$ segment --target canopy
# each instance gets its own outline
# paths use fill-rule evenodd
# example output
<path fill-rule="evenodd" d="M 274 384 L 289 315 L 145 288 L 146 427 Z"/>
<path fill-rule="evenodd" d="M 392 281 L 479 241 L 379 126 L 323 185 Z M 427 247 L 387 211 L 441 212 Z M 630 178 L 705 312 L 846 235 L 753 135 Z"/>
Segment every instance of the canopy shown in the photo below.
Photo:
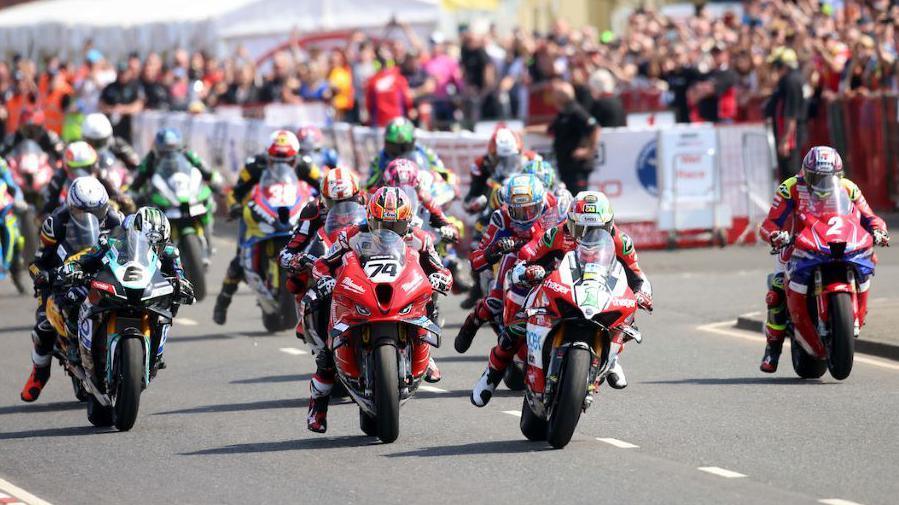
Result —
<path fill-rule="evenodd" d="M 432 28 L 440 18 L 439 0 L 276 0 L 164 0 L 142 1 L 118 0 L 39 0 L 0 11 L 0 48 L 8 54 L 16 52 L 31 56 L 58 54 L 65 58 L 80 57 L 85 42 L 90 39 L 107 57 L 117 59 L 132 51 L 165 51 L 180 47 L 221 52 L 226 41 L 265 37 L 276 43 L 295 31 L 305 35 L 351 29 L 384 26 L 393 17 L 416 25 L 429 24 Z"/>

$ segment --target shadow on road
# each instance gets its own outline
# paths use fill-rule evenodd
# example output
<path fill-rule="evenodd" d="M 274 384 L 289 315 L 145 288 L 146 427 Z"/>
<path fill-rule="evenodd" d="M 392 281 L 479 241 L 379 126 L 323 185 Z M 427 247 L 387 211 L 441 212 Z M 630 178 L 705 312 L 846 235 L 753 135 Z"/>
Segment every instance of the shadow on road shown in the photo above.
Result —
<path fill-rule="evenodd" d="M 391 458 L 402 457 L 433 457 L 486 454 L 510 454 L 540 452 L 552 450 L 546 443 L 536 443 L 520 439 L 515 440 L 475 442 L 465 444 L 429 447 L 413 450 L 384 455 Z"/>
<path fill-rule="evenodd" d="M 281 375 L 267 376 L 244 379 L 230 381 L 230 384 L 253 384 L 276 383 L 298 382 L 311 380 L 312 374 L 293 374 L 291 375 Z"/>
<path fill-rule="evenodd" d="M 176 335 L 167 340 L 167 344 L 176 344 L 182 342 L 190 342 L 212 340 L 223 340 L 235 338 L 233 335 L 226 333 L 220 333 L 216 334 L 193 335 L 187 336 Z"/>
<path fill-rule="evenodd" d="M 0 415 L 26 413 L 34 413 L 51 412 L 75 410 L 81 410 L 85 409 L 85 404 L 74 401 L 68 402 L 56 402 L 40 404 L 22 404 L 0 407 Z"/>
<path fill-rule="evenodd" d="M 797 377 L 730 377 L 728 378 L 696 378 L 669 380 L 649 381 L 639 381 L 644 384 L 654 384 L 677 385 L 689 384 L 694 385 L 812 385 L 835 384 L 831 382 L 824 382 L 817 380 L 802 379 Z"/>
<path fill-rule="evenodd" d="M 380 444 L 375 438 L 359 436 L 326 437 L 295 440 L 288 440 L 277 442 L 272 442 L 237 444 L 216 448 L 205 449 L 193 452 L 178 454 L 182 456 L 211 455 L 240 454 L 247 453 L 279 452 L 286 451 L 361 447 Z"/>
<path fill-rule="evenodd" d="M 305 408 L 307 405 L 307 399 L 291 399 L 269 400 L 254 402 L 210 405 L 155 413 L 151 415 L 190 414 L 203 413 L 234 412 L 253 410 L 281 409 L 294 408 Z"/>
<path fill-rule="evenodd" d="M 443 392 L 424 391 L 420 390 L 416 392 L 414 398 L 417 399 L 428 399 L 451 398 L 468 398 L 471 394 L 471 389 L 463 389 L 461 390 L 454 390 Z M 505 389 L 498 389 L 493 396 L 495 398 L 513 398 L 523 396 L 524 392 L 517 392 Z"/>
<path fill-rule="evenodd" d="M 486 363 L 488 359 L 488 355 L 452 355 L 450 356 L 434 356 L 438 363 L 471 362 Z"/>
<path fill-rule="evenodd" d="M 0 333 L 8 333 L 25 332 L 29 332 L 33 329 L 33 325 L 21 325 L 23 326 L 0 327 Z"/>
<path fill-rule="evenodd" d="M 114 430 L 100 429 L 92 426 L 86 425 L 84 426 L 77 426 L 61 428 L 54 428 L 30 430 L 15 432 L 0 433 L 0 440 L 10 440 L 17 439 L 38 438 L 65 437 L 85 435 L 95 435 L 111 433 L 118 433 Z"/>

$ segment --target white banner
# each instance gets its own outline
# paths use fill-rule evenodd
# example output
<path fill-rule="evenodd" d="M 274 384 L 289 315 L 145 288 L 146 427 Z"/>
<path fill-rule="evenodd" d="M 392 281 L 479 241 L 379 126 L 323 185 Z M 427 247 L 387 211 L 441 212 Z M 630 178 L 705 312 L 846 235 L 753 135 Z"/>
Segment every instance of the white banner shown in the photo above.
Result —
<path fill-rule="evenodd" d="M 658 206 L 657 151 L 656 142 L 658 130 L 645 130 L 631 131 L 624 129 L 608 129 L 602 131 L 597 152 L 597 165 L 589 180 L 589 188 L 602 191 L 607 195 L 615 211 L 616 220 L 623 222 L 641 222 L 656 221 Z"/>

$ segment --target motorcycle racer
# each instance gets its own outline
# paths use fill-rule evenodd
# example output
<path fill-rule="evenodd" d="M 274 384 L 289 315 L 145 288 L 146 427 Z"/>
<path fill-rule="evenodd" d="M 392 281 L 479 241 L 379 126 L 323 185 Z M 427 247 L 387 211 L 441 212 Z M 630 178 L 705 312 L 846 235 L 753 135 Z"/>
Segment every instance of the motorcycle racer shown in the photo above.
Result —
<path fill-rule="evenodd" d="M 478 213 L 485 209 L 488 204 L 490 195 L 493 190 L 490 180 L 501 186 L 507 177 L 520 171 L 524 163 L 541 158 L 535 151 L 524 151 L 523 141 L 520 136 L 510 128 L 500 127 L 495 130 L 488 142 L 487 153 L 475 159 L 470 170 L 471 177 L 469 190 L 463 200 L 467 211 L 471 213 Z"/>
<path fill-rule="evenodd" d="M 833 191 L 845 191 L 860 217 L 861 223 L 872 236 L 876 245 L 888 246 L 890 238 L 886 223 L 872 211 L 857 185 L 843 176 L 843 162 L 838 152 L 830 146 L 815 146 L 810 149 L 802 161 L 801 173 L 784 181 L 777 189 L 769 214 L 760 227 L 760 235 L 778 252 L 774 272 L 768 276 L 768 290 L 766 294 L 767 318 L 765 328 L 766 346 L 760 370 L 766 373 L 773 373 L 777 370 L 790 313 L 794 314 L 793 321 L 810 321 L 805 295 L 809 279 L 789 278 L 789 285 L 785 285 L 785 270 L 793 252 L 792 241 L 801 231 L 801 221 L 794 215 L 801 210 L 802 202 L 811 192 L 823 197 Z M 867 310 L 869 279 L 859 279 L 859 290 L 857 294 L 859 319 L 857 328 L 863 326 Z M 835 188 L 832 184 L 835 177 L 840 181 L 841 187 Z M 815 329 L 811 328 L 801 332 L 813 334 Z"/>
<path fill-rule="evenodd" d="M 6 137 L 0 146 L 0 157 L 4 158 L 14 152 L 20 143 L 26 140 L 34 140 L 48 156 L 52 164 L 59 162 L 63 157 L 63 152 L 65 148 L 65 144 L 55 132 L 44 127 L 45 117 L 44 113 L 41 109 L 28 108 L 22 111 L 18 129 Z"/>
<path fill-rule="evenodd" d="M 384 147 L 372 160 L 369 167 L 369 177 L 365 183 L 365 189 L 369 191 L 383 185 L 382 180 L 386 168 L 389 163 L 398 157 L 412 153 L 418 158 L 417 162 L 425 168 L 437 173 L 447 182 L 454 183 L 455 175 L 445 167 L 442 161 L 432 149 L 416 144 L 414 125 L 405 118 L 399 117 L 390 121 L 385 128 L 384 135 Z"/>
<path fill-rule="evenodd" d="M 243 210 L 245 200 L 259 182 L 268 165 L 276 163 L 286 163 L 294 167 L 297 177 L 313 187 L 318 187 L 321 176 L 320 168 L 315 164 L 298 163 L 299 141 L 294 133 L 286 130 L 278 130 L 272 133 L 267 151 L 248 158 L 229 197 L 230 204 L 229 217 L 236 218 Z M 227 314 L 233 295 L 237 291 L 239 283 L 245 280 L 245 272 L 240 263 L 239 248 L 230 263 L 213 311 L 213 321 L 221 326 L 226 323 Z M 238 240 L 238 244 L 242 243 L 245 231 L 241 223 Z"/>
<path fill-rule="evenodd" d="M 390 230 L 405 238 L 407 245 L 418 252 L 420 265 L 427 276 L 435 293 L 447 294 L 452 286 L 452 278 L 448 269 L 444 267 L 434 247 L 430 235 L 412 226 L 413 211 L 408 196 L 399 188 L 385 187 L 376 191 L 369 200 L 367 206 L 367 223 L 350 227 L 341 232 L 337 242 L 327 254 L 315 262 L 313 273 L 316 280 L 315 288 L 311 290 L 318 301 L 319 310 L 326 308 L 335 284 L 335 273 L 342 264 L 344 255 L 351 251 L 350 240 L 357 235 L 372 230 Z M 310 397 L 307 424 L 308 430 L 323 433 L 327 430 L 327 413 L 331 390 L 335 379 L 335 369 L 333 354 L 325 345 L 316 355 L 316 372 L 310 383 Z M 429 382 L 436 382 L 435 370 L 428 369 Z M 436 310 L 433 301 L 429 310 L 431 319 L 435 320 Z"/>
<path fill-rule="evenodd" d="M 320 170 L 336 168 L 339 164 L 337 152 L 334 149 L 325 147 L 321 130 L 317 127 L 309 125 L 299 128 L 296 133 L 299 143 L 299 147 L 298 154 L 299 158 L 298 163 L 304 163 L 310 166 L 317 166 Z"/>
<path fill-rule="evenodd" d="M 480 326 L 487 322 L 501 323 L 504 283 L 506 272 L 514 265 L 515 255 L 511 253 L 536 236 L 542 235 L 543 229 L 540 219 L 546 209 L 555 206 L 557 202 L 551 194 L 547 194 L 541 181 L 533 174 L 520 174 L 511 177 L 506 183 L 503 190 L 504 205 L 491 214 L 490 223 L 477 247 L 471 254 L 471 269 L 478 272 L 488 269 L 499 262 L 500 265 L 489 294 L 479 300 L 467 317 L 455 340 L 455 350 L 460 353 L 467 351 Z"/>
<path fill-rule="evenodd" d="M 110 200 L 116 203 L 119 208 L 126 213 L 134 211 L 135 205 L 131 198 L 98 172 L 98 156 L 93 147 L 84 141 L 76 141 L 67 146 L 64 153 L 64 167 L 56 171 L 45 188 L 45 202 L 41 215 L 48 215 L 59 206 L 60 196 L 68 181 L 73 180 L 82 174 L 92 176 L 102 184 Z"/>
<path fill-rule="evenodd" d="M 71 228 L 90 228 L 92 220 L 97 222 L 101 233 L 108 231 L 120 225 L 123 219 L 122 215 L 109 207 L 107 191 L 98 180 L 92 177 L 79 177 L 73 182 L 67 195 L 66 205 L 58 208 L 45 219 L 41 227 L 41 246 L 34 261 L 29 267 L 39 305 L 35 313 L 36 320 L 32 333 L 34 348 L 32 352 L 33 370 L 20 395 L 23 401 L 32 402 L 37 399 L 50 376 L 50 362 L 57 334 L 47 318 L 46 305 L 49 296 L 54 295 L 54 285 L 57 279 L 57 268 L 61 266 L 66 256 L 79 251 L 71 251 L 66 236 Z"/>
<path fill-rule="evenodd" d="M 166 156 L 175 155 L 184 156 L 191 165 L 199 170 L 202 175 L 203 179 L 216 194 L 221 193 L 221 184 L 219 180 L 218 173 L 206 166 L 202 159 L 192 150 L 186 149 L 180 131 L 174 128 L 162 128 L 155 135 L 153 147 L 137 168 L 137 173 L 129 189 L 133 192 L 139 192 L 145 183 L 152 178 L 161 159 Z"/>
<path fill-rule="evenodd" d="M 136 170 L 140 163 L 140 158 L 133 148 L 125 139 L 113 135 L 112 125 L 107 117 L 101 113 L 92 113 L 85 116 L 81 126 L 82 139 L 93 147 L 98 152 L 107 149 L 130 170 Z"/>
<path fill-rule="evenodd" d="M 581 242 L 590 242 L 600 230 L 608 232 L 614 240 L 616 256 L 624 267 L 629 286 L 635 294 L 638 306 L 648 311 L 652 311 L 652 295 L 651 284 L 639 265 L 636 251 L 630 237 L 615 226 L 613 210 L 606 196 L 598 191 L 579 192 L 567 213 L 567 221 L 545 231 L 544 235 L 535 237 L 519 250 L 517 263 L 509 272 L 504 307 L 503 322 L 506 329 L 499 342 L 491 351 L 488 366 L 472 393 L 471 402 L 480 407 L 486 405 L 525 336 L 526 317 L 520 313 L 530 288 L 539 283 L 566 253 L 575 250 Z M 608 375 L 610 385 L 618 390 L 628 386 L 623 369 L 617 357 L 624 343 L 625 336 L 619 333 L 611 340 L 620 347 Z"/>

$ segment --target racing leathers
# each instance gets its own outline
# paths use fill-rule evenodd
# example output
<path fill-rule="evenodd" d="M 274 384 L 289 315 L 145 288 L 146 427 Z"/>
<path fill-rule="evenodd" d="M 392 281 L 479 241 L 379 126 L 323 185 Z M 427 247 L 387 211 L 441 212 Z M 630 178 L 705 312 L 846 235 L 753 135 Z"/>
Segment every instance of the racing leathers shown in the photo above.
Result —
<path fill-rule="evenodd" d="M 775 270 L 768 278 L 768 291 L 766 295 L 767 316 L 765 331 L 768 346 L 761 368 L 764 372 L 772 372 L 776 370 L 778 358 L 781 350 L 790 313 L 805 314 L 807 317 L 792 317 L 794 324 L 810 321 L 805 300 L 809 279 L 795 276 L 789 279 L 789 285 L 785 285 L 785 273 L 793 251 L 791 239 L 802 231 L 802 224 L 795 214 L 805 211 L 809 196 L 809 189 L 801 174 L 785 180 L 778 188 L 767 217 L 760 227 L 760 233 L 763 239 L 779 250 L 776 259 Z M 865 229 L 874 236 L 887 233 L 886 223 L 873 212 L 857 185 L 847 178 L 841 178 L 841 189 L 846 192 Z M 863 325 L 867 311 L 869 278 L 858 278 L 858 309 L 859 327 Z M 802 334 L 814 334 L 814 328 L 797 328 Z M 876 254 L 871 259 L 876 263 Z"/>
<path fill-rule="evenodd" d="M 137 169 L 137 173 L 129 189 L 135 193 L 139 192 L 145 183 L 151 179 L 155 173 L 159 160 L 159 156 L 156 151 L 151 150 L 140 163 Z M 218 181 L 215 180 L 216 173 L 206 165 L 200 157 L 193 150 L 182 150 L 181 152 L 191 165 L 199 170 L 202 175 L 204 181 L 207 182 L 212 190 L 217 193 L 220 191 Z"/>
<path fill-rule="evenodd" d="M 454 174 L 446 168 L 439 156 L 432 149 L 416 144 L 414 148 L 415 161 L 423 169 L 428 169 L 438 174 L 447 182 L 454 182 Z M 383 174 L 389 163 L 399 156 L 390 156 L 383 148 L 371 161 L 369 167 L 369 177 L 364 184 L 364 189 L 370 191 L 383 185 Z"/>
<path fill-rule="evenodd" d="M 35 313 L 35 324 L 32 331 L 33 348 L 32 359 L 34 366 L 33 374 L 22 393 L 22 400 L 34 402 L 50 375 L 50 362 L 57 335 L 46 314 L 46 305 L 49 297 L 59 295 L 56 291 L 57 271 L 67 257 L 80 252 L 67 242 L 66 238 L 69 222 L 73 219 L 68 207 L 60 207 L 43 221 L 40 234 L 41 244 L 34 261 L 28 268 L 34 282 L 35 294 L 39 299 L 39 305 Z M 100 225 L 100 234 L 105 233 L 121 225 L 124 216 L 111 208 Z"/>
<path fill-rule="evenodd" d="M 61 168 L 56 170 L 44 190 L 44 205 L 41 211 L 41 215 L 48 215 L 62 204 L 60 196 L 68 183 L 76 177 L 71 175 L 66 168 Z M 118 187 L 96 169 L 92 169 L 88 175 L 95 177 L 102 184 L 108 195 L 110 200 L 115 203 L 122 212 L 127 214 L 136 211 L 134 200 Z"/>
<path fill-rule="evenodd" d="M 334 278 L 338 269 L 342 266 L 344 255 L 351 251 L 350 241 L 359 234 L 369 232 L 367 224 L 351 226 L 341 231 L 333 247 L 322 257 L 316 260 L 312 272 L 316 282 L 316 289 L 310 289 L 309 297 L 314 310 L 328 310 Z M 311 399 L 307 421 L 310 430 L 320 432 L 326 431 L 326 417 L 329 399 L 335 378 L 335 367 L 333 354 L 325 341 L 312 342 L 316 360 L 316 371 L 310 382 Z M 451 289 L 452 279 L 450 272 L 442 263 L 429 234 L 417 228 L 413 227 L 404 237 L 407 246 L 418 252 L 420 266 L 429 279 L 434 275 L 441 278 L 444 285 L 438 291 L 435 286 L 434 297 L 439 292 L 446 294 Z M 436 305 L 433 300 L 429 305 L 429 317 L 436 323 Z"/>
<path fill-rule="evenodd" d="M 48 156 L 52 165 L 62 161 L 65 148 L 65 144 L 57 134 L 51 130 L 44 128 L 42 133 L 38 137 L 33 139 Z M 13 153 L 20 143 L 30 138 L 25 136 L 21 131 L 17 131 L 8 135 L 0 146 L 0 157 L 5 158 Z"/>
<path fill-rule="evenodd" d="M 120 137 L 114 136 L 106 141 L 105 145 L 94 146 L 99 153 L 107 149 L 115 158 L 121 161 L 125 167 L 132 171 L 139 168 L 141 161 L 140 157 L 131 145 L 124 139 Z"/>
<path fill-rule="evenodd" d="M 238 287 L 239 283 L 245 280 L 245 273 L 240 261 L 240 244 L 244 242 L 245 224 L 241 221 L 239 229 L 237 252 L 230 262 L 219 294 L 215 303 L 213 318 L 217 324 L 225 324 L 227 310 Z M 229 198 L 232 215 L 244 205 L 247 198 L 261 179 L 269 163 L 269 158 L 267 154 L 263 153 L 248 158 L 238 177 L 238 182 L 233 188 Z M 317 165 L 308 163 L 302 158 L 298 157 L 295 167 L 297 177 L 311 186 L 318 189 L 322 173 Z M 303 208 L 304 214 L 309 217 L 311 210 Z"/>

